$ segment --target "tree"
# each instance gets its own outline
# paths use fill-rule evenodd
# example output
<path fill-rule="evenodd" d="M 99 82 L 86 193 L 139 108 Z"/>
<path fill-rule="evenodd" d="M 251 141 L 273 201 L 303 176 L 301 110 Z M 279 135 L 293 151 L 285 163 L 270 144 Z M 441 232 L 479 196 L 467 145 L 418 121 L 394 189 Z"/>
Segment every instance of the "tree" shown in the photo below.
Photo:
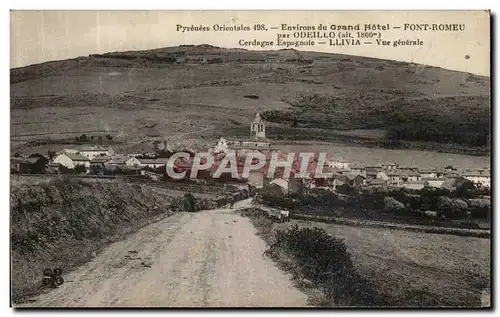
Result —
<path fill-rule="evenodd" d="M 17 157 L 21 157 L 21 154 L 18 152 L 17 152 L 12 156 Z"/>
<path fill-rule="evenodd" d="M 72 171 L 72 169 L 70 169 L 63 165 L 60 165 L 58 168 L 59 172 L 62 174 L 70 174 Z"/>
<path fill-rule="evenodd" d="M 86 166 L 82 165 L 76 165 L 74 169 L 73 168 L 73 172 L 76 174 L 80 174 L 88 172 L 87 171 L 87 170 Z"/>
<path fill-rule="evenodd" d="M 94 136 L 90 136 L 90 139 L 93 140 L 94 140 Z"/>
<path fill-rule="evenodd" d="M 475 194 L 476 191 L 476 187 L 472 181 L 466 180 L 457 186 L 455 191 L 456 197 L 463 198 L 473 198 Z"/>
<path fill-rule="evenodd" d="M 107 140 L 111 140 L 114 138 L 109 134 L 107 134 L 106 137 Z"/>
<path fill-rule="evenodd" d="M 56 152 L 54 151 L 50 151 L 49 149 L 48 153 L 48 157 L 51 161 L 56 155 Z"/>
<path fill-rule="evenodd" d="M 92 167 L 91 165 L 90 172 L 91 174 L 95 174 L 95 175 L 99 174 L 103 174 L 103 172 L 104 168 L 101 166 L 97 165 L 93 165 Z"/>
<path fill-rule="evenodd" d="M 477 198 L 475 199 L 471 199 L 467 200 L 469 210 L 471 213 L 471 217 L 474 218 L 489 219 L 490 217 L 491 207 L 491 203 L 490 199 Z"/>
<path fill-rule="evenodd" d="M 98 139 L 101 140 L 102 140 L 102 136 L 99 136 Z"/>
<path fill-rule="evenodd" d="M 389 196 L 388 196 L 384 198 L 384 210 L 387 212 L 395 212 L 403 210 L 405 208 L 404 204 L 400 202 L 394 198 Z"/>
<path fill-rule="evenodd" d="M 86 141 L 87 140 L 87 136 L 84 134 L 82 134 L 79 139 L 83 141 Z"/>
<path fill-rule="evenodd" d="M 184 196 L 184 207 L 185 211 L 190 212 L 195 212 L 196 202 L 194 196 L 190 193 L 186 193 Z"/>
<path fill-rule="evenodd" d="M 356 193 L 356 189 L 351 186 L 347 184 L 344 184 L 337 186 L 335 189 L 336 192 L 343 194 L 349 195 L 354 194 Z"/>

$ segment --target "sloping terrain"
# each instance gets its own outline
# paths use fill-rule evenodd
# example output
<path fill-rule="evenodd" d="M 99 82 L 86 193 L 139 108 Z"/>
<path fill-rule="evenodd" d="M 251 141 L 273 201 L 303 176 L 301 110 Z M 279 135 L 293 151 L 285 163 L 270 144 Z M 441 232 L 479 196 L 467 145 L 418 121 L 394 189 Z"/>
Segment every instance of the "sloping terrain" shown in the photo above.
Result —
<path fill-rule="evenodd" d="M 11 179 L 10 210 L 11 248 L 11 280 L 12 298 L 15 303 L 40 289 L 43 269 L 59 267 L 65 272 L 91 259 L 104 245 L 121 238 L 145 225 L 172 214 L 169 208 L 172 199 L 167 195 L 161 194 L 149 187 L 124 183 L 96 182 L 92 183 L 63 178 L 28 182 L 24 180 Z"/>
<path fill-rule="evenodd" d="M 235 136 L 248 134 L 247 127 L 257 111 L 262 111 L 265 119 L 271 122 L 268 133 L 271 138 L 290 140 L 314 139 L 349 143 L 355 140 L 372 140 L 371 131 L 376 131 L 375 139 L 391 140 L 389 146 L 405 148 L 408 142 L 432 143 L 437 150 L 442 142 L 464 147 L 473 146 L 487 154 L 490 116 L 490 78 L 416 64 L 353 56 L 289 50 L 267 51 L 250 51 L 238 49 L 224 49 L 207 45 L 172 47 L 146 51 L 118 52 L 40 64 L 11 70 L 11 132 L 14 146 L 30 140 L 41 139 L 71 140 L 82 133 L 110 133 L 125 141 L 137 143 L 157 138 L 168 139 L 181 134 L 183 139 L 214 138 L 219 135 Z M 461 151 L 448 146 L 443 151 Z M 385 146 L 389 143 L 384 141 L 377 145 Z"/>

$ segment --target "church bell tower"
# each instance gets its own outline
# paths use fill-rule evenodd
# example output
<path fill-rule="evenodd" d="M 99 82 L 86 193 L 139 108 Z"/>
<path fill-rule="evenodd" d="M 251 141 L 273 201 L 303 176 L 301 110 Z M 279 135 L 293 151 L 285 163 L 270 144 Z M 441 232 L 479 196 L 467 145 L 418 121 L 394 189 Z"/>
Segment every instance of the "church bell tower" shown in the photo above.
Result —
<path fill-rule="evenodd" d="M 261 117 L 259 113 L 257 113 L 255 118 L 253 122 L 251 123 L 250 128 L 250 134 L 252 138 L 262 139 L 266 139 L 265 132 L 265 124 Z"/>

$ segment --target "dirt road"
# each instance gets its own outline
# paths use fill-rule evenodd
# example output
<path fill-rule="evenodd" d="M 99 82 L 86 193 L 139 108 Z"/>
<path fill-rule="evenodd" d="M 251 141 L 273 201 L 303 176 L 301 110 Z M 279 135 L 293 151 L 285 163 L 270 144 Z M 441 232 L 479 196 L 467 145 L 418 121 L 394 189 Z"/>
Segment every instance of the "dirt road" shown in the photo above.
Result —
<path fill-rule="evenodd" d="M 256 230 L 247 218 L 241 217 L 228 208 L 193 213 L 180 213 L 148 226 L 123 241 L 112 244 L 96 256 L 94 260 L 65 275 L 66 282 L 58 288 L 34 298 L 27 306 L 38 307 L 140 307 L 289 307 L 306 306 L 307 297 L 293 286 L 288 276 L 277 268 L 274 263 L 263 255 L 265 243 L 255 234 Z"/>

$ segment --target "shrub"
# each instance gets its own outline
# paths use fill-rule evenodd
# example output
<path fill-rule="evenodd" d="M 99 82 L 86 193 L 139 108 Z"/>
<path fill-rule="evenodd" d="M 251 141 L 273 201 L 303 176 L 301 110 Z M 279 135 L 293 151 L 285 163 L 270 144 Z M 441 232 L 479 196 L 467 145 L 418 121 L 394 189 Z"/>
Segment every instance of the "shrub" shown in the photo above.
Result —
<path fill-rule="evenodd" d="M 74 173 L 77 174 L 83 174 L 87 172 L 87 168 L 83 165 L 76 165 L 74 169 L 73 170 Z"/>
<path fill-rule="evenodd" d="M 467 180 L 458 186 L 454 192 L 455 197 L 462 198 L 473 198 L 478 195 L 477 194 L 477 189 L 473 182 Z"/>
<path fill-rule="evenodd" d="M 461 219 L 466 216 L 467 204 L 464 200 L 456 198 L 451 198 L 443 196 L 437 197 L 436 208 L 439 216 L 443 216 L 450 219 Z"/>
<path fill-rule="evenodd" d="M 391 197 L 385 197 L 384 200 L 384 210 L 388 212 L 395 212 L 403 210 L 405 208 L 404 204 L 395 199 Z"/>
<path fill-rule="evenodd" d="M 276 231 L 273 241 L 265 253 L 276 259 L 282 251 L 297 262 L 298 273 L 322 288 L 325 296 L 327 305 L 361 305 L 365 306 L 376 305 L 384 305 L 384 303 L 368 283 L 356 270 L 343 240 L 333 237 L 320 228 L 300 228 L 296 225 L 289 229 Z"/>
<path fill-rule="evenodd" d="M 474 199 L 467 199 L 468 209 L 471 213 L 471 217 L 474 218 L 490 219 L 491 205 L 491 200 L 489 199 L 483 199 L 478 198 Z"/>
<path fill-rule="evenodd" d="M 257 196 L 257 201 L 265 205 L 272 207 L 288 209 L 293 209 L 297 206 L 293 199 L 293 194 L 284 194 L 280 187 L 273 185 L 270 186 L 266 186 L 262 188 L 259 192 Z"/>
<path fill-rule="evenodd" d="M 186 193 L 184 196 L 184 210 L 188 212 L 195 212 L 196 210 L 196 201 L 194 196 L 190 193 Z"/>
<path fill-rule="evenodd" d="M 334 189 L 339 193 L 349 195 L 355 194 L 356 193 L 356 189 L 353 187 L 347 184 L 343 184 L 338 186 Z"/>

